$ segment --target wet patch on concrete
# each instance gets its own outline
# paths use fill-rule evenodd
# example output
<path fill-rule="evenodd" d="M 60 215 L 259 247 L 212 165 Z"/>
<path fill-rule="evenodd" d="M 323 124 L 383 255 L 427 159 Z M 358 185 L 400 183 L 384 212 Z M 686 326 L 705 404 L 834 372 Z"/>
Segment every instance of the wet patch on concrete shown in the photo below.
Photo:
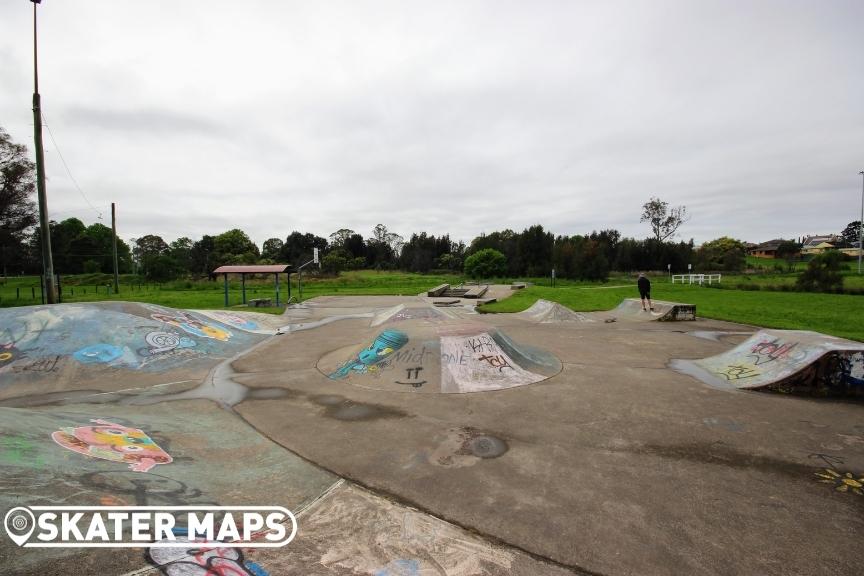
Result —
<path fill-rule="evenodd" d="M 472 438 L 463 445 L 463 450 L 480 458 L 486 459 L 499 457 L 508 451 L 508 444 L 503 440 L 496 437 L 484 434 Z"/>
<path fill-rule="evenodd" d="M 497 436 L 472 428 L 454 428 L 447 431 L 445 439 L 428 455 L 427 459 L 431 464 L 443 467 L 459 467 L 472 466 L 482 460 L 498 458 L 509 450 L 509 446 L 505 440 Z"/>
<path fill-rule="evenodd" d="M 644 455 L 654 455 L 664 458 L 716 465 L 732 468 L 757 470 L 768 473 L 800 478 L 812 473 L 813 466 L 761 455 L 743 452 L 718 442 L 710 444 L 699 443 L 666 445 L 647 444 L 621 451 Z"/>
<path fill-rule="evenodd" d="M 338 420 L 351 422 L 364 421 L 371 421 L 383 419 L 402 418 L 410 415 L 403 411 L 382 405 L 360 403 L 345 399 L 336 403 L 335 397 L 326 398 L 322 401 L 330 403 L 321 404 L 321 396 L 317 404 L 325 406 L 323 413 L 324 416 Z"/>
<path fill-rule="evenodd" d="M 281 388 L 254 388 L 249 390 L 248 395 L 248 399 L 257 399 L 257 400 L 286 398 L 294 395 L 293 391 Z"/>
<path fill-rule="evenodd" d="M 346 401 L 345 397 L 338 395 L 328 395 L 318 395 L 310 396 L 310 400 L 315 403 L 324 406 L 331 406 L 338 405 Z"/>

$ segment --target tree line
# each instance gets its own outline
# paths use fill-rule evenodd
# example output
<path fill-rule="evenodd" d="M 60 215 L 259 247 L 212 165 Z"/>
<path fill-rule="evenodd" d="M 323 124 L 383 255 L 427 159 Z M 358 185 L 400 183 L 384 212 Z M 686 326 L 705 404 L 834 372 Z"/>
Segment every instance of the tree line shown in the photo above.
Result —
<path fill-rule="evenodd" d="M 423 273 L 436 270 L 488 277 L 547 277 L 554 268 L 557 277 L 584 280 L 605 280 L 611 271 L 665 270 L 686 271 L 688 264 L 701 271 L 739 271 L 745 266 L 746 244 L 724 236 L 696 248 L 693 243 L 673 240 L 688 217 L 685 206 L 674 207 L 654 196 L 642 206 L 641 222 L 648 225 L 651 236 L 645 239 L 623 238 L 618 230 L 607 229 L 569 236 L 553 234 L 538 223 L 519 232 L 509 229 L 480 234 L 467 245 L 450 238 L 416 231 L 406 238 L 379 223 L 366 235 L 343 227 L 325 238 L 308 232 L 294 231 L 283 238 L 268 238 L 259 248 L 242 229 L 234 229 L 194 240 L 185 236 L 168 243 L 156 233 L 135 238 L 130 244 L 117 239 L 119 272 L 136 274 L 158 281 L 184 277 L 206 277 L 220 265 L 285 263 L 297 267 L 309 261 L 316 247 L 321 255 L 321 271 L 332 274 L 354 269 L 401 270 Z M 38 232 L 35 202 L 35 168 L 22 145 L 12 142 L 7 133 L 0 127 L 0 262 L 3 274 L 41 273 L 41 238 Z M 113 273 L 112 230 L 99 222 L 86 227 L 77 217 L 49 223 L 55 271 L 60 274 Z M 842 234 L 851 241 L 858 226 L 853 221 Z M 796 246 L 782 246 L 784 256 Z"/>

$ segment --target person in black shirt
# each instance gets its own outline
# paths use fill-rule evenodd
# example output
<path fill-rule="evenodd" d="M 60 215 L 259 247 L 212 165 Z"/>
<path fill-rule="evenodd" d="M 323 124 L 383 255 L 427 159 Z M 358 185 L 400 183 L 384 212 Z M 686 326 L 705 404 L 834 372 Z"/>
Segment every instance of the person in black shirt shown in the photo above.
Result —
<path fill-rule="evenodd" d="M 638 289 L 640 294 L 643 312 L 648 309 L 654 311 L 650 296 L 650 290 L 651 284 L 647 277 L 642 273 L 640 273 L 637 282 Z M 646 308 L 646 300 L 647 304 L 648 308 Z"/>

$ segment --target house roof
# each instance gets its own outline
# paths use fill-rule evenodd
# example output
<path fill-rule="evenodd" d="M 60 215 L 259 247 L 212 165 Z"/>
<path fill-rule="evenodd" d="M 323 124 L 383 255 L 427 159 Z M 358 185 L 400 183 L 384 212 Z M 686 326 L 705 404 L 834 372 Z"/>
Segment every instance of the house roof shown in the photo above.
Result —
<path fill-rule="evenodd" d="M 775 240 L 770 240 L 759 244 L 752 248 L 754 250 L 776 250 L 782 242 L 786 241 L 783 239 L 773 239 Z"/>

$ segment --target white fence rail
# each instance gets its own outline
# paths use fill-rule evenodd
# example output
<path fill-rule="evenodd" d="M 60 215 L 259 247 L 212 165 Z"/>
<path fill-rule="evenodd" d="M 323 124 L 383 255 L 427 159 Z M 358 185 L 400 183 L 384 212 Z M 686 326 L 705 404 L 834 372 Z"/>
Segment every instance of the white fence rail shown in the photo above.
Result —
<path fill-rule="evenodd" d="M 706 283 L 710 285 L 714 282 L 720 283 L 721 279 L 721 274 L 681 274 L 679 275 L 672 275 L 672 283 L 674 284 L 678 282 L 692 284 L 696 283 L 697 284 L 702 285 Z"/>

